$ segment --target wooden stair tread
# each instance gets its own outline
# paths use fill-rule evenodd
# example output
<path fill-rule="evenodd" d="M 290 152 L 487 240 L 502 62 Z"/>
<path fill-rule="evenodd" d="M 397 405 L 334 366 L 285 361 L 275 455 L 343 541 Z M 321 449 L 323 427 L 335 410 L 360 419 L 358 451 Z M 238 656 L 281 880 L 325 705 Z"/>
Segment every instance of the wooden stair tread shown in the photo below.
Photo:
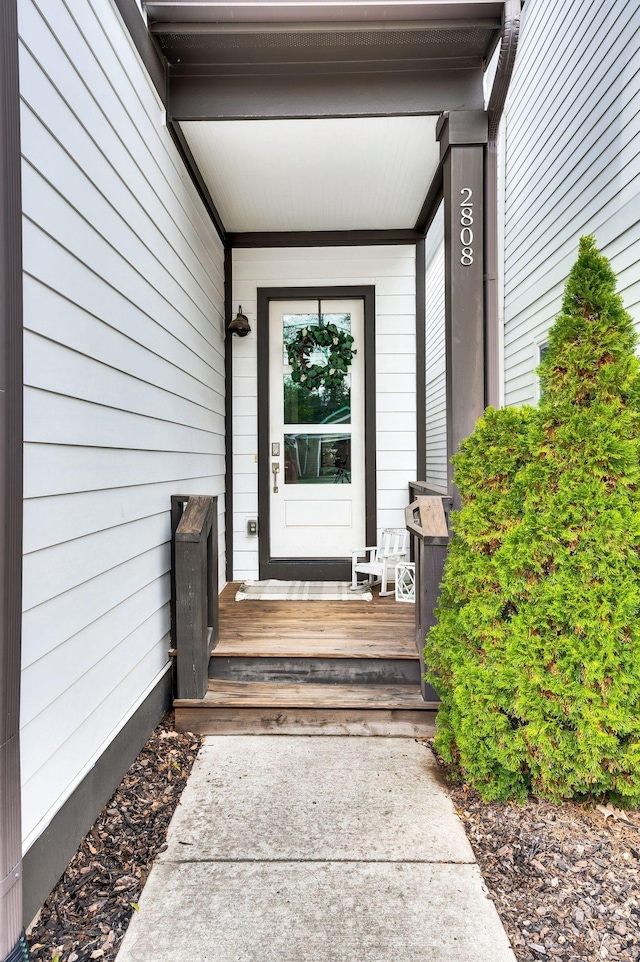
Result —
<path fill-rule="evenodd" d="M 223 606 L 226 612 L 232 613 L 233 622 L 241 621 L 251 623 L 257 614 L 276 615 L 283 621 L 302 622 L 309 616 L 315 617 L 325 615 L 331 616 L 331 620 L 339 624 L 370 622 L 387 624 L 394 623 L 399 625 L 410 624 L 412 620 L 413 605 L 404 605 L 391 601 L 388 609 L 381 608 L 381 604 L 368 606 L 364 603 L 360 604 L 343 602 L 262 602 L 242 601 L 234 604 L 233 609 L 228 603 Z M 244 607 L 242 611 L 237 610 Z"/>
<path fill-rule="evenodd" d="M 249 600 L 234 602 L 237 583 L 226 586 L 220 598 L 220 622 L 219 641 L 213 653 L 213 657 L 288 658 L 347 658 L 414 659 L 418 657 L 415 642 L 415 610 L 413 605 L 397 603 L 393 597 L 381 598 L 375 593 L 373 602 L 307 601 L 265 601 Z"/>
<path fill-rule="evenodd" d="M 428 710 L 433 707 L 422 699 L 419 687 L 411 685 L 344 685 L 300 683 L 244 682 L 210 679 L 209 690 L 202 700 L 175 700 L 175 707 L 230 708 L 292 708 L 409 710 Z"/>
<path fill-rule="evenodd" d="M 281 633 L 275 631 L 272 635 L 261 632 L 253 638 L 245 636 L 221 639 L 211 654 L 215 657 L 290 658 L 350 658 L 373 659 L 418 659 L 418 653 L 412 640 L 396 639 L 392 638 L 386 639 L 350 638 L 346 640 L 344 636 L 331 633 L 319 636 L 283 637 Z"/>

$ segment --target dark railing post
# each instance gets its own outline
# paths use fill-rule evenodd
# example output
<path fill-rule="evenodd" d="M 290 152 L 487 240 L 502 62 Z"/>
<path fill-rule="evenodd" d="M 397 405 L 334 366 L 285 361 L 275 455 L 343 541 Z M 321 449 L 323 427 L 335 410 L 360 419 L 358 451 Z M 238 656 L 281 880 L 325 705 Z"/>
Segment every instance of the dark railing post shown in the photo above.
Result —
<path fill-rule="evenodd" d="M 214 505 L 215 520 L 209 528 L 206 545 L 206 566 L 208 574 L 207 591 L 207 625 L 211 630 L 211 640 L 217 642 L 218 638 L 218 621 L 219 617 L 218 596 L 217 573 L 218 569 L 217 560 L 218 547 L 217 540 L 217 512 Z M 209 651 L 215 646 L 211 643 Z"/>
<path fill-rule="evenodd" d="M 423 653 L 426 636 L 430 627 L 436 624 L 434 612 L 438 600 L 444 565 L 450 540 L 449 527 L 449 514 L 452 504 L 452 498 L 437 493 L 423 483 L 411 483 L 410 494 L 416 494 L 418 486 L 422 493 L 418 494 L 406 509 L 406 523 L 411 535 L 412 550 L 415 564 L 415 638 L 420 661 L 422 697 L 426 701 L 438 700 L 437 692 L 424 681 L 425 666 Z"/>
<path fill-rule="evenodd" d="M 172 637 L 177 659 L 177 697 L 186 699 L 203 698 L 208 688 L 208 669 L 211 650 L 218 641 L 217 498 L 209 496 L 172 496 Z"/>

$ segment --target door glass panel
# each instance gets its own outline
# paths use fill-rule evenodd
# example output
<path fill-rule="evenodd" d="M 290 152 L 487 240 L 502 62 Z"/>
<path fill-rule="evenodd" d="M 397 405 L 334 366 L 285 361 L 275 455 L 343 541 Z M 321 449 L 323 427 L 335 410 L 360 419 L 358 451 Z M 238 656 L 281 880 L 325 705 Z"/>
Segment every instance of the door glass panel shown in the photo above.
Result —
<path fill-rule="evenodd" d="M 328 389 L 322 387 L 318 389 L 310 390 L 299 384 L 293 382 L 290 375 L 284 374 L 284 422 L 290 424 L 308 424 L 351 423 L 351 394 L 350 375 L 346 375 L 341 386 Z"/>
<path fill-rule="evenodd" d="M 349 434 L 290 434 L 284 435 L 285 484 L 351 484 L 351 438 Z"/>
<path fill-rule="evenodd" d="M 351 382 L 348 373 L 343 379 L 340 385 L 329 388 L 323 386 L 310 389 L 303 384 L 294 382 L 289 372 L 283 375 L 284 409 L 284 423 L 299 424 L 351 423 Z M 288 359 L 288 346 L 299 337 L 303 330 L 333 323 L 341 331 L 351 334 L 351 315 L 347 313 L 341 314 L 322 313 L 324 314 L 284 314 L 283 319 L 283 363 L 286 369 L 290 367 Z M 326 365 L 329 359 L 330 347 L 316 347 L 307 357 L 307 364 L 312 365 Z"/>

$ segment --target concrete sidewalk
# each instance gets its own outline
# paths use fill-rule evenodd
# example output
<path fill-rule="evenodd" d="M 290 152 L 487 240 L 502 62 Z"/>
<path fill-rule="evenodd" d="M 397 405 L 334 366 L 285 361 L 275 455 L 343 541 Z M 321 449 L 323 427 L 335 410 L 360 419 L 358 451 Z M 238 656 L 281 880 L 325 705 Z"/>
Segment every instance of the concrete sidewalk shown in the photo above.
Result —
<path fill-rule="evenodd" d="M 118 956 L 118 962 L 419 962 L 514 962 L 515 958 L 492 902 L 488 898 L 470 846 L 430 751 L 412 739 L 279 736 L 207 737 L 169 830 L 168 847 L 154 866 Z"/>

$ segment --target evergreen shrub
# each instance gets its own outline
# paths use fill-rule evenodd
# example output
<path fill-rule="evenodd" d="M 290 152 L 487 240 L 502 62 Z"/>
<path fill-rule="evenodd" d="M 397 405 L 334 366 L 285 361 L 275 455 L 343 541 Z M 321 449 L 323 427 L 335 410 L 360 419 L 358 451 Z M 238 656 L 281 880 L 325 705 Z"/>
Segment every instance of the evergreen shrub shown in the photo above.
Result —
<path fill-rule="evenodd" d="M 552 800 L 609 798 L 625 807 L 640 803 L 640 364 L 635 354 L 636 337 L 630 315 L 624 310 L 609 263 L 598 251 L 593 237 L 583 237 L 540 368 L 541 398 L 538 407 L 488 409 L 453 460 L 463 506 L 453 519 L 454 535 L 444 574 L 436 625 L 428 634 L 425 650 L 428 678 L 441 695 L 435 747 L 487 799 L 524 799 L 529 792 Z"/>

